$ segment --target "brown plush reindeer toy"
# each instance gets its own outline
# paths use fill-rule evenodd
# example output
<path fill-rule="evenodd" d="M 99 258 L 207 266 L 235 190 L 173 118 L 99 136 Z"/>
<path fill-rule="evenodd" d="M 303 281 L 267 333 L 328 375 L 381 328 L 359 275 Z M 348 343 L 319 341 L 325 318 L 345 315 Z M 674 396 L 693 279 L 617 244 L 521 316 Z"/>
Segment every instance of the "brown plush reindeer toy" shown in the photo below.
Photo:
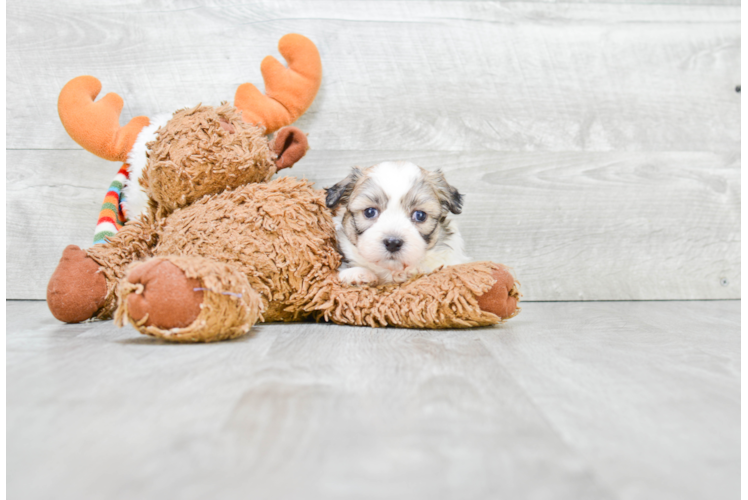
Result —
<path fill-rule="evenodd" d="M 62 89 L 59 99 L 59 115 L 69 135 L 87 150 L 103 158 L 125 162 L 130 175 L 123 204 L 128 221 L 116 234 L 86 250 L 68 245 L 48 285 L 47 298 L 52 315 L 65 323 L 114 317 L 120 326 L 129 321 L 142 333 L 169 340 L 186 342 L 223 340 L 245 335 L 256 321 L 295 321 L 309 318 L 353 325 L 447 328 L 492 325 L 516 314 L 519 292 L 512 276 L 502 265 L 486 262 L 447 267 L 403 283 L 377 287 L 341 285 L 336 271 L 340 263 L 331 213 L 325 203 L 325 191 L 313 189 L 309 182 L 289 177 L 270 180 L 279 169 L 292 166 L 307 152 L 306 136 L 298 129 L 289 127 L 311 104 L 321 83 L 321 61 L 315 45 L 302 35 L 290 34 L 280 39 L 279 48 L 289 67 L 268 56 L 262 64 L 266 96 L 249 83 L 239 86 L 233 105 L 199 106 L 159 118 L 134 117 L 125 127 L 118 126 L 123 100 L 113 93 L 94 103 L 102 85 L 91 76 L 76 77 Z M 275 131 L 272 141 L 265 137 Z"/>

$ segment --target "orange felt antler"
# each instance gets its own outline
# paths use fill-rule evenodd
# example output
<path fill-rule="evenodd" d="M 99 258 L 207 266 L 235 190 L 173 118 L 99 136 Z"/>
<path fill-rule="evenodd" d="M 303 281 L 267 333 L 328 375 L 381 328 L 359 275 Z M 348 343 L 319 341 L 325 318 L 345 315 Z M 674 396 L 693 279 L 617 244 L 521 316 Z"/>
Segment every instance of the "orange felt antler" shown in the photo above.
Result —
<path fill-rule="evenodd" d="M 235 98 L 235 106 L 242 111 L 244 121 L 264 126 L 267 133 L 271 133 L 286 125 L 291 124 L 306 111 L 313 101 L 321 83 L 322 71 L 320 55 L 315 45 L 307 38 L 298 34 L 287 34 L 280 39 L 278 47 L 279 51 L 289 64 L 287 69 L 278 60 L 269 55 L 261 62 L 261 70 L 265 84 L 266 95 L 262 94 L 253 84 L 245 83 L 238 87 Z"/>
<path fill-rule="evenodd" d="M 108 160 L 126 161 L 129 152 L 142 128 L 149 124 L 149 119 L 144 116 L 134 117 L 125 127 L 120 127 L 119 119 L 123 104 L 122 98 L 114 93 L 109 93 L 97 102 L 93 102 L 101 89 L 101 82 L 92 76 L 79 76 L 68 82 L 61 91 L 58 100 L 58 110 L 60 118 L 67 132 L 77 143 L 90 152 Z"/>

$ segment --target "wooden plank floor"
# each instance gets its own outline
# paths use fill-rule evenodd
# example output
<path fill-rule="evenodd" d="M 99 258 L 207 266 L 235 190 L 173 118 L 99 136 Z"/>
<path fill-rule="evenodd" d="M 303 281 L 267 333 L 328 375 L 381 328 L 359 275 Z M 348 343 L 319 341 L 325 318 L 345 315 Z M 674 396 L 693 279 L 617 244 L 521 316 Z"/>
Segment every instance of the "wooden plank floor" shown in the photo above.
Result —
<path fill-rule="evenodd" d="M 377 330 L 316 324 L 260 325 L 248 336 L 237 341 L 206 345 L 170 345 L 103 322 L 64 326 L 51 317 L 44 302 L 7 302 L 7 494 L 10 499 L 61 499 L 348 498 L 665 499 L 738 499 L 740 488 L 740 301 L 526 303 L 520 316 L 499 327 L 460 331 Z"/>

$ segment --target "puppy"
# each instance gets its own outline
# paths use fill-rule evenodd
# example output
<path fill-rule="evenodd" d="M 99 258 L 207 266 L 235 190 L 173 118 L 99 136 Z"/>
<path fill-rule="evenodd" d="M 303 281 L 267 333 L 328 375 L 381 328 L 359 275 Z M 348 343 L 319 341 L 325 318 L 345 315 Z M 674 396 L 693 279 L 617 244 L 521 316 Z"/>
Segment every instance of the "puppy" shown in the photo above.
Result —
<path fill-rule="evenodd" d="M 468 258 L 464 255 L 462 238 L 453 222 L 447 219 L 448 213 L 461 214 L 463 197 L 456 189 L 448 184 L 440 171 L 429 172 L 410 162 L 383 162 L 364 169 L 354 167 L 346 178 L 326 190 L 326 205 L 333 210 L 339 249 L 344 259 L 338 274 L 340 281 L 347 284 L 359 285 L 364 284 L 373 285 L 391 282 L 402 282 L 415 275 L 429 272 L 443 265 L 451 265 L 467 262 Z"/>

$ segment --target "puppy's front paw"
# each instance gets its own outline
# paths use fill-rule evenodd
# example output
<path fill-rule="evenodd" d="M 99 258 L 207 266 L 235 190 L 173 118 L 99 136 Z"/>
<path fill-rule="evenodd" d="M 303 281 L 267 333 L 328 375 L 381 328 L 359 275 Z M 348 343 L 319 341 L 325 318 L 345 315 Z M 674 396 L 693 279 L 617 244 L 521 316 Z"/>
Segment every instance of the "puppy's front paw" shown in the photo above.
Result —
<path fill-rule="evenodd" d="M 392 281 L 399 284 L 403 283 L 416 276 L 424 273 L 420 268 L 416 267 L 410 267 L 401 271 L 397 271 L 392 273 Z"/>
<path fill-rule="evenodd" d="M 376 285 L 378 281 L 378 277 L 371 271 L 365 268 L 359 267 L 355 267 L 339 271 L 338 277 L 341 283 L 349 285 Z"/>

